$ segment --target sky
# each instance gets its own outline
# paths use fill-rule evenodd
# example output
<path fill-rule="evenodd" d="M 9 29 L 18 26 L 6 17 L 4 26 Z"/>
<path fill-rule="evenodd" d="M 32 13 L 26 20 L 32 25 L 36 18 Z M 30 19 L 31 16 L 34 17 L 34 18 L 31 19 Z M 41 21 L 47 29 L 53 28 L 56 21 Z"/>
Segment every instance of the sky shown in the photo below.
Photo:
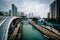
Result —
<path fill-rule="evenodd" d="M 14 4 L 15 4 L 15 5 L 18 9 L 19 12 L 24 12 L 26 14 L 33 13 L 35 17 L 36 16 L 39 16 L 43 18 L 43 17 L 47 17 L 47 13 L 49 12 L 49 8 L 50 4 L 55 0 L 0 0 L 0 11 L 7 11 L 7 12 L 13 8 L 11 8 L 12 6 L 10 5 Z"/>

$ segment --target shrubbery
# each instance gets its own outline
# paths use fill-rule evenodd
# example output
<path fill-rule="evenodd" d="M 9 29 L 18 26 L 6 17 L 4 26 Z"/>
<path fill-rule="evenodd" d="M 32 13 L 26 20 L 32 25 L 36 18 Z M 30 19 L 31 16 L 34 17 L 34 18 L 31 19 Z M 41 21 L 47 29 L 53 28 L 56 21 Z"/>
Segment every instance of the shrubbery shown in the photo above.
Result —
<path fill-rule="evenodd" d="M 38 20 L 38 18 L 32 18 L 33 21 L 37 22 Z"/>

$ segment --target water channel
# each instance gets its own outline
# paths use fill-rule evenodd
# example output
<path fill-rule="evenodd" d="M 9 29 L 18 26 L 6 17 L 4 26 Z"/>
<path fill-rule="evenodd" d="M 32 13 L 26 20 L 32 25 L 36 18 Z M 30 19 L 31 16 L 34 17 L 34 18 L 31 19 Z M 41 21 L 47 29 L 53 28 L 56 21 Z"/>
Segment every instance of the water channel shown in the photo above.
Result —
<path fill-rule="evenodd" d="M 28 21 L 23 21 L 23 40 L 47 40 L 46 36 L 45 38 L 44 35 L 42 33 L 35 28 L 30 24 L 29 25 Z"/>

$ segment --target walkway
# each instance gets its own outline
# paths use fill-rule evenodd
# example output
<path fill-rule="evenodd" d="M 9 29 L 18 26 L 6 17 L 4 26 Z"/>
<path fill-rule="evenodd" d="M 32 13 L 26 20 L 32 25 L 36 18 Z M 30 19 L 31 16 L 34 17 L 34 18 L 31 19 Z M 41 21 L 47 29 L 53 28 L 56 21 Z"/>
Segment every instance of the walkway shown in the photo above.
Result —
<path fill-rule="evenodd" d="M 44 27 L 42 27 L 36 24 L 32 21 L 33 22 L 28 22 L 31 24 L 35 27 L 40 31 L 42 32 L 53 39 L 58 40 L 60 40 L 60 36 L 52 32 Z"/>

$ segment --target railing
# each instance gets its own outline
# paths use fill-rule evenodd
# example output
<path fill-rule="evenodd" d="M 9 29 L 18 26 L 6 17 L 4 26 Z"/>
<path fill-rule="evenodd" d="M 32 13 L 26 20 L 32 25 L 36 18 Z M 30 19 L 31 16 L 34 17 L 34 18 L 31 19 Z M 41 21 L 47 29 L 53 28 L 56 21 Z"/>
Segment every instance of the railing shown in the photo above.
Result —
<path fill-rule="evenodd" d="M 8 36 L 8 33 L 11 22 L 16 19 L 20 17 L 9 17 L 1 24 L 0 29 L 0 40 L 7 40 Z"/>

